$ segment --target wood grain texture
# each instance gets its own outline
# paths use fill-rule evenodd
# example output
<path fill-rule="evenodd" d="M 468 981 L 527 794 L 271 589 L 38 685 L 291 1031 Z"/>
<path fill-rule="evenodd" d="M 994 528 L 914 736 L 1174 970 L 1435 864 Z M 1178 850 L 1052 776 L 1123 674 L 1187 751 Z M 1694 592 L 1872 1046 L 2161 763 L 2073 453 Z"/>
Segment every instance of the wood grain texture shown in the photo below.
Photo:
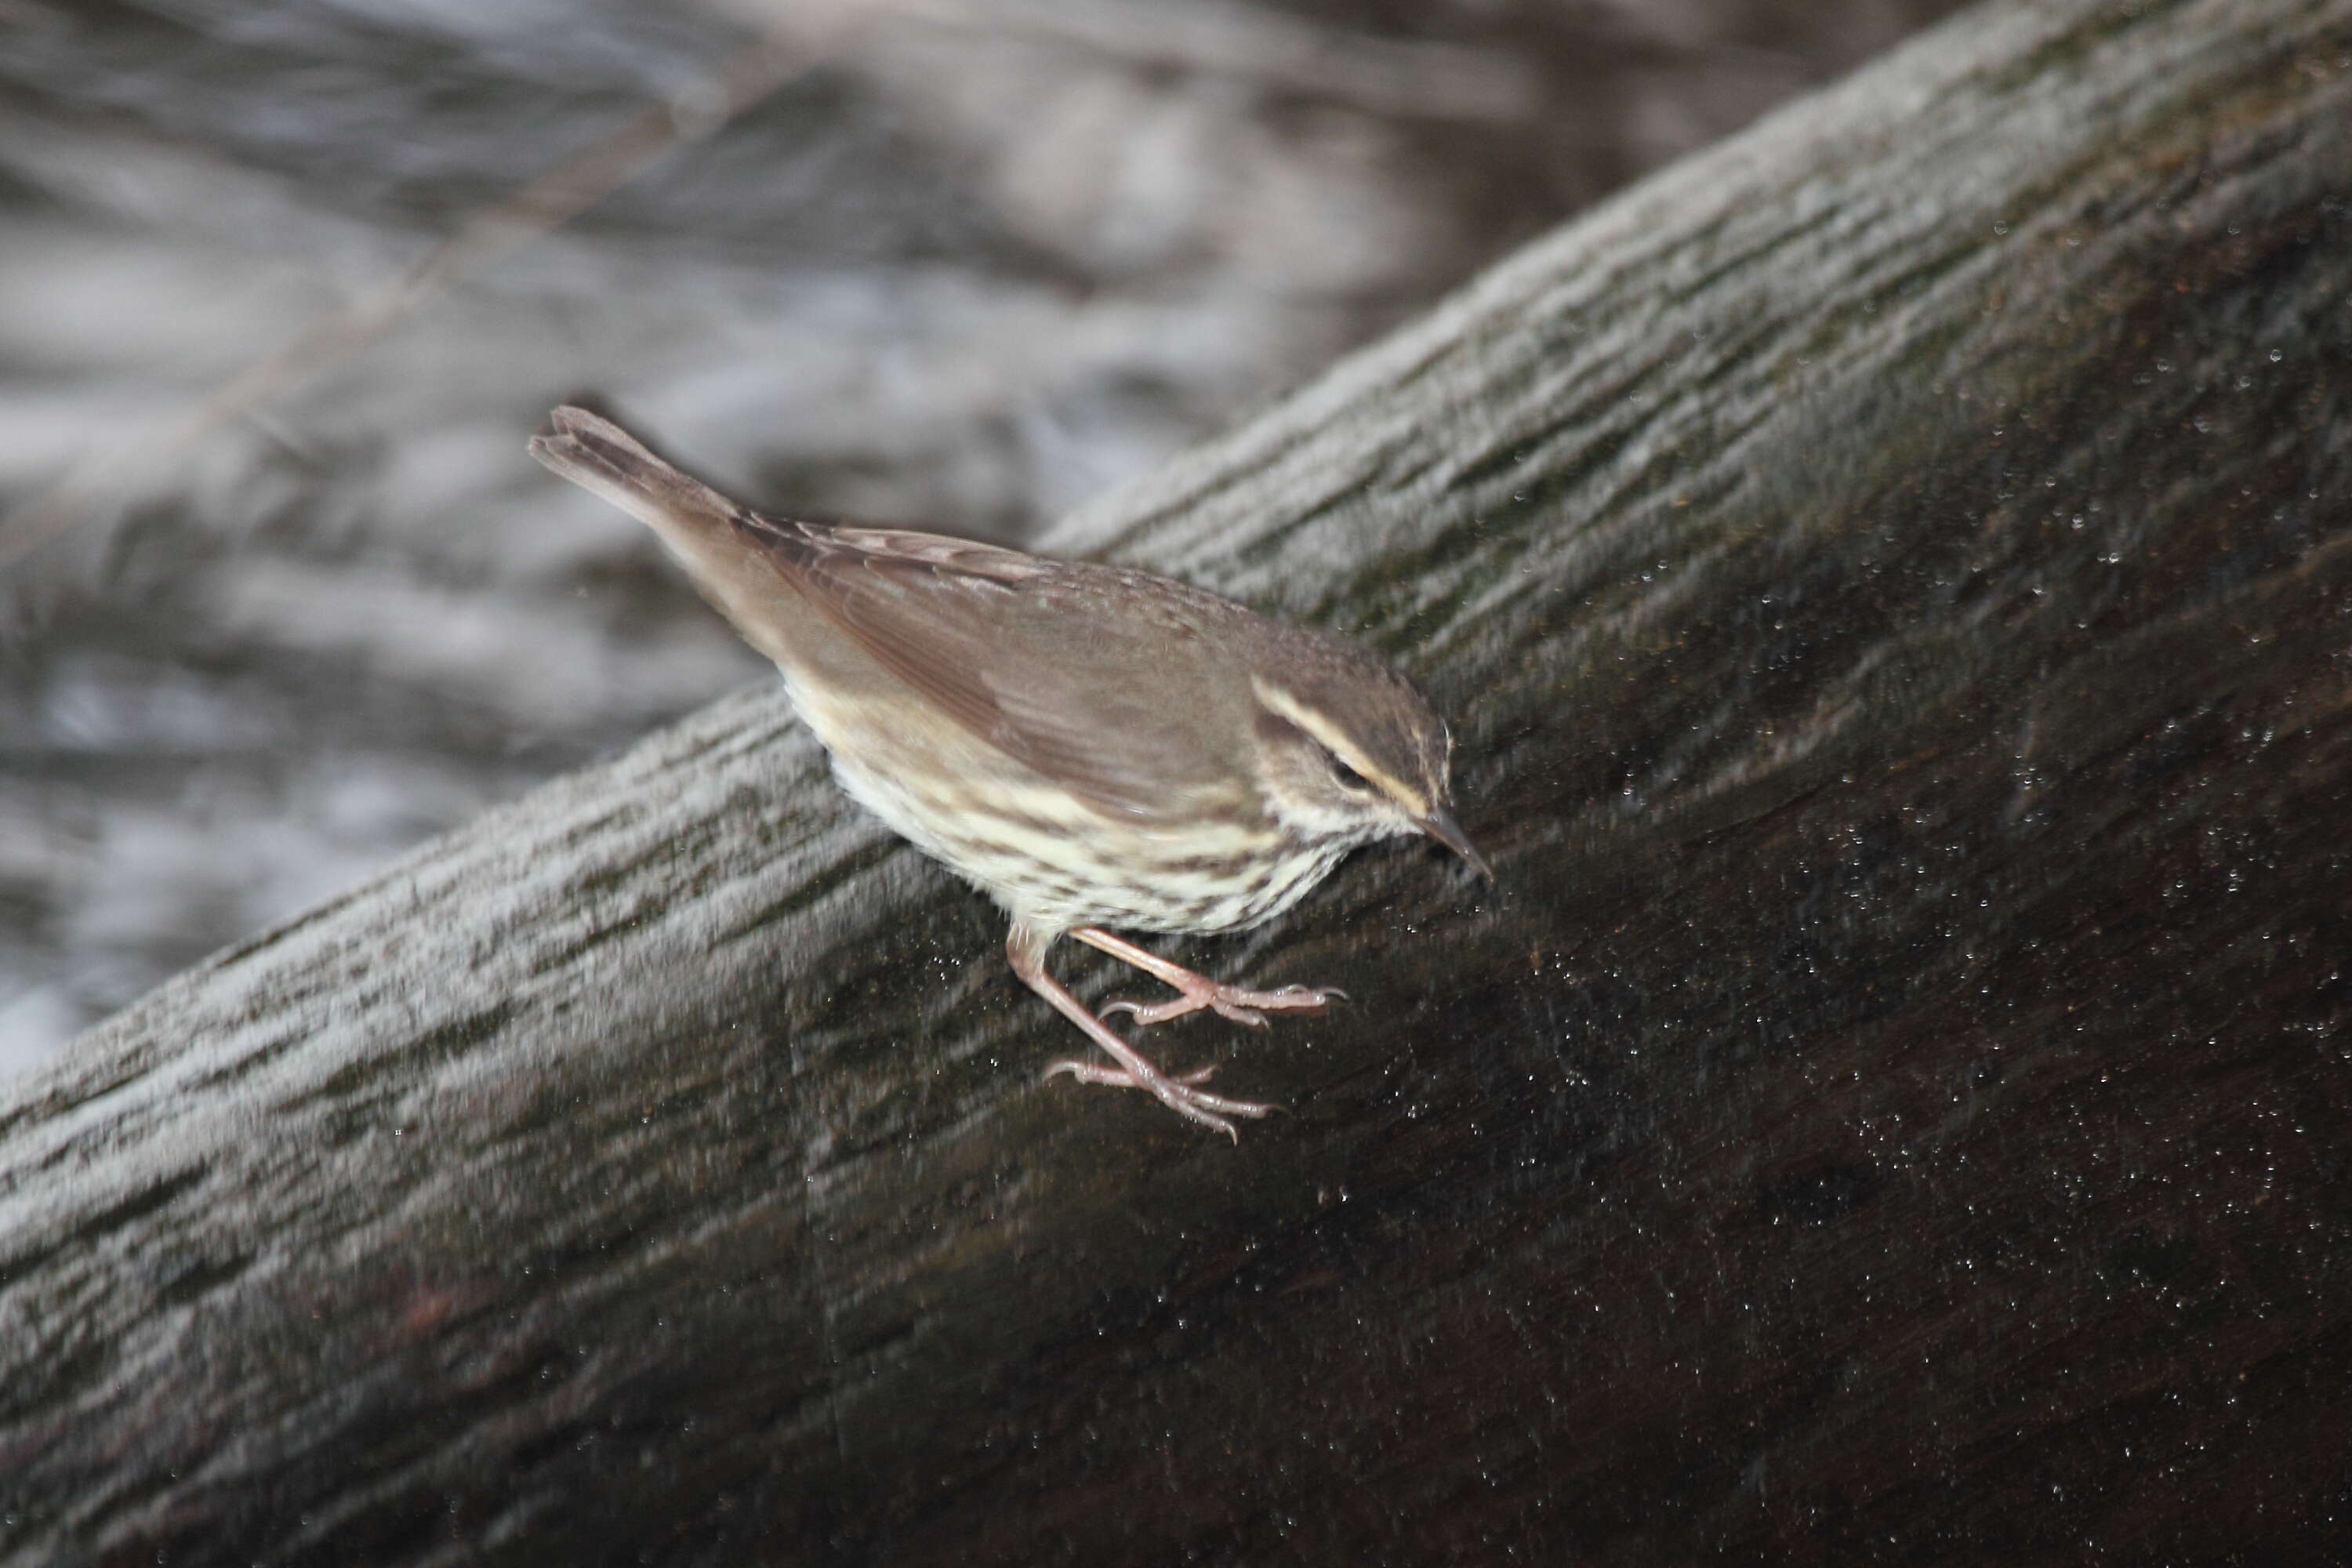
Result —
<path fill-rule="evenodd" d="M 1158 567 L 1375 642 L 1457 717 L 1464 819 L 1502 872 L 1499 898 L 1469 888 L 1435 849 L 1367 852 L 1276 929 L 1186 951 L 1222 973 L 1345 985 L 1357 1006 L 1259 1036 L 1197 1021 L 1152 1037 L 1163 1061 L 1223 1063 L 1219 1087 L 1296 1108 L 1232 1149 L 1137 1097 L 1036 1083 L 1070 1037 L 1003 969 L 998 916 L 851 811 L 773 691 L 750 691 L 426 848 L 358 892 L 194 970 L 90 1036 L 0 1108 L 0 1548 L 8 1563 L 955 1563 L 2137 1559 L 2320 1562 L 2352 1551 L 2342 1399 L 2352 1368 L 2347 820 L 2352 758 L 2352 2 L 1991 5 L 1578 221 L 1231 437 L 1068 521 L 1056 543 Z M 1097 1000 L 1126 984 L 1075 951 L 1059 961 Z"/>

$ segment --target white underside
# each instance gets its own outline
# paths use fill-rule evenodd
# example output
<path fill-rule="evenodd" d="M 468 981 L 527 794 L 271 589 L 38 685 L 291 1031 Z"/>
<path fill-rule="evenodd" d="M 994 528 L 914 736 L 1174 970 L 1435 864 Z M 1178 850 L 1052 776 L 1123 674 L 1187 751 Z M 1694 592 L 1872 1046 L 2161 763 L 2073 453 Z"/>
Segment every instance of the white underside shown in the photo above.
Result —
<path fill-rule="evenodd" d="M 970 757 L 937 754 L 944 740 L 935 725 L 892 724 L 889 714 L 811 691 L 786 676 L 795 706 L 831 754 L 835 776 L 851 796 L 920 849 L 992 896 L 1017 920 L 1045 931 L 1087 925 L 1202 933 L 1245 929 L 1281 914 L 1317 885 L 1352 845 L 1334 842 L 1303 857 L 1271 855 L 1279 841 L 1274 832 L 1238 826 L 1174 833 L 1113 818 L 1042 781 L 1026 784 L 1006 778 L 1006 761 L 974 739 L 962 740 Z M 923 734 L 927 748 L 919 764 L 887 771 L 846 762 L 845 750 L 884 759 L 912 733 Z M 1237 883 L 1227 871 L 1211 875 L 1187 863 L 1248 858 L 1260 856 L 1261 873 Z M 958 830 L 952 845 L 933 825 L 950 824 Z"/>

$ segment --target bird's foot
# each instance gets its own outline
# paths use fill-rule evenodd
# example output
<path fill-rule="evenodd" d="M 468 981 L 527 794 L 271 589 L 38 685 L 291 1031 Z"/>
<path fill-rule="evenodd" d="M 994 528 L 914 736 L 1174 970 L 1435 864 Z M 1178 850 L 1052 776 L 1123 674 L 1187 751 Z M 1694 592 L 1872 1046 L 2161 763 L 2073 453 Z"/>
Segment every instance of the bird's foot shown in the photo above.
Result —
<path fill-rule="evenodd" d="M 1295 984 L 1267 992 L 1228 985 L 1189 972 L 1178 971 L 1183 977 L 1167 979 L 1180 993 L 1176 997 L 1153 1005 L 1121 999 L 1104 1005 L 1103 1013 L 1125 1010 L 1141 1026 L 1154 1025 L 1207 1008 L 1234 1022 L 1258 1028 L 1267 1027 L 1266 1011 L 1314 1013 L 1324 1009 L 1334 1000 L 1346 1000 L 1346 993 L 1335 987 L 1311 987 Z"/>
<path fill-rule="evenodd" d="M 1108 1066 L 1094 1062 L 1066 1059 L 1050 1064 L 1043 1076 L 1047 1079 L 1066 1073 L 1080 1082 L 1108 1087 L 1145 1089 L 1186 1118 L 1218 1130 L 1238 1142 L 1238 1135 L 1227 1117 L 1261 1118 L 1280 1108 L 1269 1103 L 1242 1100 L 1210 1093 L 1197 1088 L 1214 1073 L 1213 1065 L 1181 1074 L 1166 1074 L 1144 1062 L 1140 1073 L 1123 1066 Z"/>

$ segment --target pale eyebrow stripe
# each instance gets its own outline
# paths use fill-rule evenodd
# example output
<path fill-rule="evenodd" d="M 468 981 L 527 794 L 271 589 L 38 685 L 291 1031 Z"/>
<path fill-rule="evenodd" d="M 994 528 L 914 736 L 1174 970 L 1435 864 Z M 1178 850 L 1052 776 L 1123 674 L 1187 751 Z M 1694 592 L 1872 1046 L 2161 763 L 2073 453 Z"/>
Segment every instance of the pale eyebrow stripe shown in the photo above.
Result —
<path fill-rule="evenodd" d="M 1303 730 L 1392 799 L 1416 815 L 1425 815 L 1430 806 L 1418 791 L 1378 765 L 1322 715 L 1258 676 L 1252 679 L 1253 689 L 1259 701 L 1266 708 Z"/>

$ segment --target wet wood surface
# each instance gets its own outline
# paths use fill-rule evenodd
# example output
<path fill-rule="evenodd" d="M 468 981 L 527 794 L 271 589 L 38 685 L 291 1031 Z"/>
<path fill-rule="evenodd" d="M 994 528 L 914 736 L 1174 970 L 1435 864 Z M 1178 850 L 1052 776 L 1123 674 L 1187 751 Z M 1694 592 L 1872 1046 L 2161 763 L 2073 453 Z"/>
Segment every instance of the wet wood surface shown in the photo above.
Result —
<path fill-rule="evenodd" d="M 1275 930 L 1181 951 L 1219 973 L 1344 985 L 1353 1007 L 1255 1034 L 1198 1019 L 1150 1033 L 1158 1057 L 1294 1109 L 1230 1146 L 1139 1097 L 1037 1080 L 1076 1038 L 1005 971 L 1000 917 L 840 800 L 775 690 L 749 690 L 419 852 L 364 889 L 195 969 L 91 1035 L 0 1109 L 0 1550 L 9 1563 L 954 1563 L 2132 1559 L 2322 1561 L 2352 1548 L 2342 1396 L 2352 1381 L 2352 1067 L 2347 1065 L 2352 684 L 2352 4 L 1994 5 L 1596 211 L 1221 443 L 1067 521 L 1053 543 L 1156 566 L 1367 638 L 1414 670 L 1456 721 L 1463 815 L 1503 878 L 1489 894 L 1432 847 L 1367 851 Z M 1096 1001 L 1134 987 L 1075 948 L 1056 962 Z"/>

